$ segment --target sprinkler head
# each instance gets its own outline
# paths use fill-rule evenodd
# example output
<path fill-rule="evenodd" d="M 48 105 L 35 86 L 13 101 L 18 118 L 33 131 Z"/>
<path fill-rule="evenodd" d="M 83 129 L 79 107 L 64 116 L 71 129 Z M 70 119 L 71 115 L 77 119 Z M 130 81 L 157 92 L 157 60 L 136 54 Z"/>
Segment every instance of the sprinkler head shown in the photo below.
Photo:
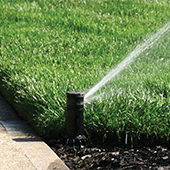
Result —
<path fill-rule="evenodd" d="M 83 121 L 84 99 L 84 93 L 82 92 L 77 92 L 73 91 L 71 92 L 67 92 L 67 96 L 66 111 L 66 134 L 67 142 L 70 146 L 71 145 L 78 147 L 81 147 L 83 138 Z"/>

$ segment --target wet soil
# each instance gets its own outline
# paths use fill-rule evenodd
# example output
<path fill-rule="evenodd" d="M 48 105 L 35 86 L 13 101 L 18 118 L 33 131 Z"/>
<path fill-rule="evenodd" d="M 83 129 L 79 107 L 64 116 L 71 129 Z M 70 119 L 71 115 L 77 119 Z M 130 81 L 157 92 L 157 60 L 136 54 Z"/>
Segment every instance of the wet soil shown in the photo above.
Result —
<path fill-rule="evenodd" d="M 122 146 L 116 146 L 111 144 L 93 144 L 87 143 L 81 148 L 66 145 L 66 143 L 60 140 L 46 140 L 47 143 L 53 150 L 65 163 L 71 170 L 127 170 L 150 170 L 170 170 L 170 151 L 169 147 L 165 146 L 157 145 L 147 146 L 143 145 L 133 147 L 124 145 Z"/>

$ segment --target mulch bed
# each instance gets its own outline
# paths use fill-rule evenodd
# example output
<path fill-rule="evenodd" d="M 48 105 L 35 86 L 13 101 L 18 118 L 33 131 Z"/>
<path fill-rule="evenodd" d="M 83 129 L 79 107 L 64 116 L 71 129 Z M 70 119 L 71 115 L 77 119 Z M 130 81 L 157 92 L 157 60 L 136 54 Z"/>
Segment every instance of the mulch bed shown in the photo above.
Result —
<path fill-rule="evenodd" d="M 92 144 L 88 143 L 82 148 L 78 148 L 66 145 L 66 143 L 62 141 L 58 140 L 47 140 L 46 142 L 53 150 L 65 163 L 71 170 L 128 170 L 150 170 L 148 169 L 155 170 L 170 170 L 170 150 L 168 147 L 159 145 L 155 146 L 141 146 L 135 147 L 125 146 L 115 146 L 111 144 L 104 145 L 102 144 Z"/>

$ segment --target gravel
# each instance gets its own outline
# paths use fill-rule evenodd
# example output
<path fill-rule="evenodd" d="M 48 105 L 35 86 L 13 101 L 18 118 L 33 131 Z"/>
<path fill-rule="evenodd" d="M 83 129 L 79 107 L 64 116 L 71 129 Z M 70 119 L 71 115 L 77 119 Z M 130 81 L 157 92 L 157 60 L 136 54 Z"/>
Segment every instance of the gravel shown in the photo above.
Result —
<path fill-rule="evenodd" d="M 69 147 L 65 142 L 58 140 L 47 140 L 46 142 L 53 150 L 65 163 L 71 170 L 90 170 L 88 169 L 95 170 L 132 170 L 136 169 L 137 170 L 170 170 L 170 150 L 168 147 L 159 145 L 153 146 L 139 146 L 135 147 L 121 146 L 117 146 L 110 144 L 95 144 L 97 145 L 87 143 L 83 148 Z"/>

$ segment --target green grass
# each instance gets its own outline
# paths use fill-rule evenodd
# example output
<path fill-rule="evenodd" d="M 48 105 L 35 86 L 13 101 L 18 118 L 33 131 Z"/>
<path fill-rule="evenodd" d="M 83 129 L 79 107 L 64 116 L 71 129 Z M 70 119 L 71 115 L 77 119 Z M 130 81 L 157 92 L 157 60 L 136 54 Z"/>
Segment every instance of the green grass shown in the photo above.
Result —
<path fill-rule="evenodd" d="M 155 0 L 150 1 L 136 0 L 113 0 L 87 0 L 83 1 L 63 0 L 58 1 L 52 0 L 46 1 L 42 0 L 32 1 L 6 0 L 0 2 L 0 35 L 1 41 L 0 66 L 1 92 L 15 107 L 19 115 L 31 123 L 38 133 L 43 136 L 56 136 L 63 133 L 64 129 L 65 116 L 66 94 L 67 91 L 82 91 L 86 92 L 92 87 L 117 64 L 139 43 L 146 37 L 160 28 L 169 20 L 170 14 L 170 6 L 169 1 L 165 0 L 158 2 Z M 113 87 L 118 89 L 122 88 L 121 96 L 116 94 L 103 102 L 95 101 L 91 104 L 86 106 L 85 111 L 85 132 L 89 135 L 95 132 L 99 132 L 104 134 L 116 132 L 119 135 L 124 132 L 129 131 L 138 135 L 145 133 L 149 135 L 155 134 L 164 137 L 169 135 L 169 123 L 168 119 L 169 115 L 169 74 L 168 65 L 164 62 L 166 75 L 160 73 L 161 77 L 158 81 L 150 72 L 143 72 L 143 79 L 140 78 L 135 80 L 140 74 L 136 74 L 137 70 L 134 71 L 133 80 L 128 74 L 116 79 L 118 83 L 111 83 Z M 165 116 L 162 118 L 154 117 L 156 113 Z M 163 50 L 161 47 L 160 52 L 168 54 L 169 50 Z M 133 86 L 133 81 L 140 82 L 138 86 Z M 166 97 L 160 98 L 163 93 L 167 93 Z M 148 57 L 153 59 L 152 52 Z M 143 87 L 145 87 L 144 94 L 143 98 Z M 119 84 L 121 77 L 124 78 Z M 166 41 L 161 44 L 168 44 Z M 126 76 L 127 81 L 123 81 Z M 167 54 L 166 61 L 169 59 Z"/>
<path fill-rule="evenodd" d="M 170 33 L 170 29 L 167 33 L 162 36 L 158 42 L 154 44 L 153 48 L 148 49 L 137 57 L 133 63 L 107 84 L 102 88 L 100 89 L 98 93 L 94 95 L 93 107 L 87 105 L 87 118 L 89 123 L 86 128 L 91 132 L 92 131 L 92 127 L 96 127 L 96 132 L 97 130 L 100 134 L 103 132 L 107 132 L 106 136 L 112 132 L 116 132 L 119 137 L 127 133 L 133 137 L 139 138 L 143 135 L 150 136 L 152 140 L 154 137 L 160 140 L 162 138 L 169 138 L 170 134 L 169 130 L 170 118 L 170 70 L 169 66 L 170 62 L 170 39 L 169 37 Z"/>

